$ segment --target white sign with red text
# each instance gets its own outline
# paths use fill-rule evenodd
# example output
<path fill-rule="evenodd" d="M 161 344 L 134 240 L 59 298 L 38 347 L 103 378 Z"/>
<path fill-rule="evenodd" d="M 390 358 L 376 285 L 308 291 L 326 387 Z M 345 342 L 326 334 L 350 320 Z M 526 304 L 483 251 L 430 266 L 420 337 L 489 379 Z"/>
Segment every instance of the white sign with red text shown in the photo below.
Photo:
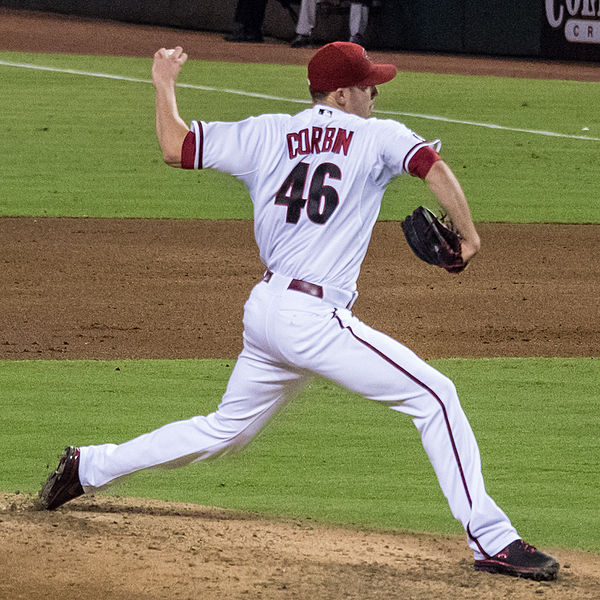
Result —
<path fill-rule="evenodd" d="M 545 0 L 545 11 L 548 24 L 554 29 L 562 28 L 567 41 L 573 43 L 585 43 L 600 44 L 600 0 Z"/>

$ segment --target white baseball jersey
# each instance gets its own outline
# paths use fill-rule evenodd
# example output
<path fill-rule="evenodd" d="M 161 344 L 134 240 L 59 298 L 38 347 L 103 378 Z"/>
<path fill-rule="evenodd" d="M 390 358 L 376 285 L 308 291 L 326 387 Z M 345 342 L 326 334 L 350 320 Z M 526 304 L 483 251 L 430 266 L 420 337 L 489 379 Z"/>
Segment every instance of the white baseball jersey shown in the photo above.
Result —
<path fill-rule="evenodd" d="M 393 176 L 408 172 L 410 161 L 418 150 L 426 146 L 439 148 L 439 141 L 427 142 L 402 124 L 392 120 L 366 119 L 320 104 L 292 116 L 285 114 L 267 114 L 237 122 L 191 122 L 194 134 L 193 163 L 194 168 L 214 168 L 234 175 L 246 184 L 253 202 L 255 236 L 262 260 L 269 270 L 311 282 L 351 291 L 355 291 L 361 263 L 364 259 L 386 186 Z"/>

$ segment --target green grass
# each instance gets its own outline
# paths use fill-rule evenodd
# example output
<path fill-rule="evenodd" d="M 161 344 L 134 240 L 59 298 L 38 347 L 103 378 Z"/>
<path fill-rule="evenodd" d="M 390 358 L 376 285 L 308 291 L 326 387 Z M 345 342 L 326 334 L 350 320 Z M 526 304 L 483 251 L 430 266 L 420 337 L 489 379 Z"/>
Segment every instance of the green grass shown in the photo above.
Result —
<path fill-rule="evenodd" d="M 452 517 L 410 419 L 347 392 L 320 379 L 274 419 L 243 453 L 176 470 L 139 473 L 110 490 L 109 494 L 159 498 L 345 524 L 454 533 L 463 531 Z M 597 510 L 598 401 L 597 394 L 598 359 L 452 359 L 435 361 L 434 365 L 454 379 L 480 445 L 487 488 L 524 536 L 540 544 L 568 546 L 600 552 L 600 517 Z M 34 493 L 63 445 L 121 442 L 171 421 L 213 411 L 225 387 L 232 363 L 218 360 L 130 361 L 0 362 L 0 412 L 3 424 L 2 464 L 0 490 Z"/>
<path fill-rule="evenodd" d="M 0 66 L 0 122 L 4 142 L 0 148 L 0 215 L 204 218 L 251 218 L 251 205 L 242 183 L 218 172 L 184 173 L 162 165 L 154 130 L 154 94 L 150 84 Z M 410 420 L 319 380 L 272 422 L 244 453 L 174 471 L 140 473 L 112 489 L 111 493 L 190 502 L 361 526 L 459 533 Z M 526 538 L 539 544 L 569 546 L 600 552 L 600 518 L 597 511 L 598 401 L 598 358 L 594 359 L 539 359 L 439 360 L 434 363 L 455 380 L 481 447 L 487 488 Z M 35 493 L 63 445 L 120 442 L 171 421 L 214 410 L 225 387 L 232 362 L 207 361 L 122 361 L 0 362 L 1 491 Z M 454 168 L 468 196 L 476 221 L 552 222 L 600 222 L 597 195 L 597 141 L 569 139 L 398 115 L 393 116 L 427 138 L 442 138 L 444 159 Z M 600 117 L 593 111 L 600 84 L 571 82 L 403 73 L 381 88 L 377 106 L 382 111 L 436 115 L 451 119 L 493 123 L 507 127 L 600 137 Z M 305 67 L 214 63 L 190 60 L 179 81 L 214 88 L 218 91 L 180 89 L 178 95 L 183 118 L 234 120 L 265 112 L 298 112 L 305 104 L 246 97 L 222 91 L 232 89 L 296 99 L 307 99 Z M 0 60 L 100 72 L 149 80 L 151 59 L 0 53 Z M 405 177 L 395 180 L 384 197 L 381 219 L 399 219 L 430 198 L 421 181 Z"/>
<path fill-rule="evenodd" d="M 3 93 L 0 99 L 0 122 L 5 142 L 0 150 L 3 176 L 0 180 L 0 215 L 207 218 L 251 218 L 251 206 L 244 186 L 232 177 L 216 172 L 186 173 L 162 165 L 154 130 L 154 96 L 151 84 L 24 69 L 0 65 Z M 469 198 L 476 221 L 561 222 L 600 222 L 600 212 L 596 200 L 596 158 L 599 142 L 558 138 L 401 116 L 393 116 L 426 137 L 443 139 L 443 156 L 455 170 Z M 591 110 L 600 89 L 598 83 L 404 73 L 382 87 L 377 106 L 380 110 L 443 116 L 447 118 L 497 124 L 502 126 L 600 137 L 600 118 Z M 191 60 L 184 68 L 179 81 L 222 90 L 218 91 L 179 89 L 180 110 L 184 119 L 233 120 L 265 112 L 296 112 L 306 105 L 283 101 L 246 97 L 221 91 L 234 89 L 294 99 L 307 99 L 305 67 L 257 64 L 216 63 Z M 32 54 L 0 52 L 0 60 L 107 73 L 149 80 L 151 59 Z M 420 181 L 403 176 L 392 183 L 385 197 L 381 215 L 383 219 L 401 219 L 417 205 L 432 200 Z"/>

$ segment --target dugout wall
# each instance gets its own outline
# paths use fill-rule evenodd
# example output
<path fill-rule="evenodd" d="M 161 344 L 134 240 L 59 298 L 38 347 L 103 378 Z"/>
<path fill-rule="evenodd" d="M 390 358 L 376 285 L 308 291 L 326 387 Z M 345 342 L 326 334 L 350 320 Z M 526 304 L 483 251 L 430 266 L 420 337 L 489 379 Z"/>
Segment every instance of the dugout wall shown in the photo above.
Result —
<path fill-rule="evenodd" d="M 600 0 L 451 0 L 376 0 L 371 11 L 366 45 L 373 49 L 539 58 L 600 61 Z M 64 13 L 89 17 L 211 31 L 228 32 L 232 26 L 236 0 L 0 0 L 0 6 L 22 9 Z M 291 12 L 285 0 L 269 0 L 264 26 L 265 35 L 289 41 L 294 35 L 294 13 L 299 10 L 299 0 L 291 0 Z M 323 0 L 314 34 L 321 42 L 347 38 L 347 0 L 342 0 L 342 8 L 333 8 Z"/>

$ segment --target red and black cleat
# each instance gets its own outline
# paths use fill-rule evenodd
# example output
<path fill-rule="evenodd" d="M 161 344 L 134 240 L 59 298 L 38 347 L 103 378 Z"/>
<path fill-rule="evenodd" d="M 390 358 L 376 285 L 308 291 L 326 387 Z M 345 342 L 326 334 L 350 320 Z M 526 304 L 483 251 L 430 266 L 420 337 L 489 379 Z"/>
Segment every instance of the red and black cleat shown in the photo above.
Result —
<path fill-rule="evenodd" d="M 84 491 L 80 482 L 78 473 L 80 452 L 78 448 L 72 446 L 65 448 L 65 453 L 60 459 L 58 466 L 54 472 L 50 474 L 39 493 L 39 500 L 42 507 L 47 510 L 54 510 L 67 502 L 84 494 Z"/>
<path fill-rule="evenodd" d="M 539 551 L 534 547 L 521 540 L 516 540 L 494 556 L 481 560 L 475 560 L 475 570 L 537 580 L 555 580 L 559 570 L 559 564 L 554 558 Z"/>

